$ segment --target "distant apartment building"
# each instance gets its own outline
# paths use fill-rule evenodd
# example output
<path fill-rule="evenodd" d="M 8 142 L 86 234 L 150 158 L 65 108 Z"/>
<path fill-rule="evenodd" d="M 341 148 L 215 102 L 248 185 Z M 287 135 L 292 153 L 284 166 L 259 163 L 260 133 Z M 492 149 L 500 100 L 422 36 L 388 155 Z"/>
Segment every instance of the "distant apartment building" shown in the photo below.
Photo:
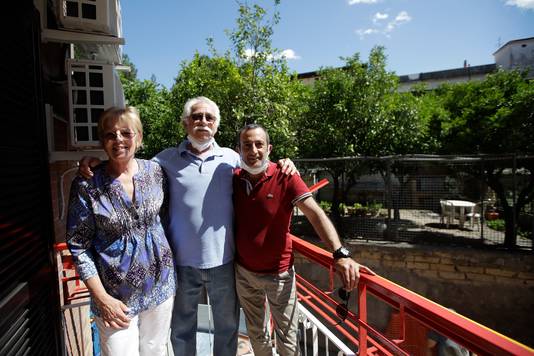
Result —
<path fill-rule="evenodd" d="M 500 68 L 507 70 L 518 69 L 524 69 L 529 71 L 528 78 L 534 78 L 534 37 L 512 40 L 500 47 L 497 51 L 493 53 L 495 63 L 474 66 L 470 66 L 465 61 L 463 67 L 437 71 L 417 73 L 399 76 L 399 92 L 406 92 L 411 90 L 414 85 L 423 84 L 430 90 L 434 89 L 445 83 L 458 83 L 475 80 L 482 80 L 489 74 Z M 311 84 L 318 77 L 318 71 L 302 73 L 297 76 L 304 84 Z"/>

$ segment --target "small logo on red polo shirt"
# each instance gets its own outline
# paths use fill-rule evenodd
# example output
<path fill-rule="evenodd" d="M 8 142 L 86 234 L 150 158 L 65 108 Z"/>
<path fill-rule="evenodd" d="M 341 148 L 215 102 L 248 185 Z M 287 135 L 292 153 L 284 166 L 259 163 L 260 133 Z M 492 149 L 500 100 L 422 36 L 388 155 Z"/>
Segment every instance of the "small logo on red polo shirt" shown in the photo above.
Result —
<path fill-rule="evenodd" d="M 272 193 L 268 193 L 267 195 L 267 199 L 273 199 L 274 197 Z"/>

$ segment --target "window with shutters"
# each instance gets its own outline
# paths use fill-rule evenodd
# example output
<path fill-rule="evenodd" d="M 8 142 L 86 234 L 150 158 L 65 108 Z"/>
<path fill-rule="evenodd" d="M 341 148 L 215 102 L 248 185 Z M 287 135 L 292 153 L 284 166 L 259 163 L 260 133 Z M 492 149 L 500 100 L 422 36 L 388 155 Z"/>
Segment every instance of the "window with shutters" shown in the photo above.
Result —
<path fill-rule="evenodd" d="M 113 66 L 106 64 L 101 64 L 94 62 L 85 62 L 73 60 L 69 60 L 68 65 L 69 105 L 71 121 L 71 142 L 73 146 L 99 146 L 97 130 L 98 120 L 103 111 L 115 103 Z"/>
<path fill-rule="evenodd" d="M 110 29 L 109 18 L 109 0 L 61 0 L 58 2 L 59 10 L 59 19 L 64 28 L 71 29 L 76 29 L 84 31 L 92 31 L 105 32 L 109 33 Z"/>

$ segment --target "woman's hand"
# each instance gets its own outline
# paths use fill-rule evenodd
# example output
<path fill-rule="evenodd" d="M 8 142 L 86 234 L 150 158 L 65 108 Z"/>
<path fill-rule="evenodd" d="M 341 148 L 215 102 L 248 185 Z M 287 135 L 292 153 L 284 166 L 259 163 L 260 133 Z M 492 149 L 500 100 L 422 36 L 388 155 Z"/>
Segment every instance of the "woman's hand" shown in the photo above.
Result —
<path fill-rule="evenodd" d="M 96 305 L 99 311 L 100 311 L 100 315 L 103 320 L 105 326 L 117 329 L 127 328 L 129 326 L 130 318 L 126 314 L 128 311 L 128 307 L 122 302 L 106 293 L 106 294 L 95 298 Z"/>
<path fill-rule="evenodd" d="M 95 275 L 84 281 L 91 294 L 92 297 L 100 313 L 100 316 L 103 320 L 105 327 L 110 327 L 119 329 L 128 327 L 130 320 L 126 315 L 128 308 L 124 303 L 108 294 L 105 290 L 98 275 Z"/>

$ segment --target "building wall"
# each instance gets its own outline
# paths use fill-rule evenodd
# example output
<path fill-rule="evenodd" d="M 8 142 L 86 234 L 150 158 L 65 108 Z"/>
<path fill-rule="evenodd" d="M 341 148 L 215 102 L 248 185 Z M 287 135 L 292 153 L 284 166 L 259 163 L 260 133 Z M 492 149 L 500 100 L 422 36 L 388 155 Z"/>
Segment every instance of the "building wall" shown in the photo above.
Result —
<path fill-rule="evenodd" d="M 534 256 L 530 252 L 473 250 L 461 247 L 449 247 L 432 245 L 420 246 L 405 244 L 378 244 L 354 242 L 347 242 L 357 261 L 368 266 L 381 276 L 461 314 L 498 332 L 532 347 L 534 346 L 534 317 Z M 295 263 L 297 271 L 324 288 L 327 288 L 328 273 L 325 269 L 309 262 L 303 257 L 297 257 Z M 382 330 L 386 327 L 389 313 L 375 301 L 371 301 L 369 315 L 371 324 Z"/>
<path fill-rule="evenodd" d="M 507 70 L 509 70 L 518 68 L 530 70 L 530 77 L 534 77 L 534 38 L 530 38 L 511 41 L 506 44 L 493 54 L 497 65 Z"/>
<path fill-rule="evenodd" d="M 425 85 L 426 90 L 433 90 L 444 84 L 453 84 L 464 83 L 468 81 L 481 81 L 485 79 L 488 73 L 484 74 L 479 74 L 468 76 L 468 75 L 451 78 L 440 78 L 424 80 L 413 80 L 406 82 L 399 82 L 398 92 L 407 92 L 411 91 L 414 85 Z"/>

